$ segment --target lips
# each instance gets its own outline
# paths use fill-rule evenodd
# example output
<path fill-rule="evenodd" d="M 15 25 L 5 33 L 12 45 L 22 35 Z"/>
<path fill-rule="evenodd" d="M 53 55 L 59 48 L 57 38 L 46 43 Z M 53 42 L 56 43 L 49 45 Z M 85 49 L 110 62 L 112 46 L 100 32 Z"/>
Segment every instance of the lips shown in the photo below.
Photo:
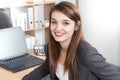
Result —
<path fill-rule="evenodd" d="M 58 38 L 59 37 L 63 36 L 63 33 L 59 32 L 55 32 L 55 34 Z"/>

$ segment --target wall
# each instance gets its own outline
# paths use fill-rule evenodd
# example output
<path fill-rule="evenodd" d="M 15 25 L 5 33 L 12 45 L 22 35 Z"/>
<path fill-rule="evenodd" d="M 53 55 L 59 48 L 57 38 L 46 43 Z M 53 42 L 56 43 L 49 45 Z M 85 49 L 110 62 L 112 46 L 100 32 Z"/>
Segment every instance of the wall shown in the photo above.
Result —
<path fill-rule="evenodd" d="M 96 47 L 101 54 L 106 58 L 108 62 L 110 62 L 114 64 L 120 65 L 120 4 L 119 6 L 120 0 L 80 0 L 79 4 L 81 16 L 82 18 L 83 28 L 83 32 L 86 40 L 90 43 L 95 47 Z"/>

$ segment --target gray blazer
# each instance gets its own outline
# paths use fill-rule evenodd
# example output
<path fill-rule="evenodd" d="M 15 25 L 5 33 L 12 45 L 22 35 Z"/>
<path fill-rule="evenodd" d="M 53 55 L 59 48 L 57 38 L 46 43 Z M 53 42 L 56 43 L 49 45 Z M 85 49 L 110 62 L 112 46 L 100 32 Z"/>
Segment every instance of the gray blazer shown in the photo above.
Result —
<path fill-rule="evenodd" d="M 107 62 L 106 61 L 104 57 L 100 54 L 99 54 L 97 50 L 89 44 L 85 42 L 81 41 L 78 47 L 77 51 L 77 55 L 76 60 L 77 60 L 78 76 L 78 80 L 120 80 L 120 68 L 117 67 L 119 66 L 116 66 Z M 44 63 L 39 67 L 34 70 L 30 73 L 25 76 L 24 76 L 22 80 L 40 80 L 47 75 L 50 74 L 50 76 L 51 80 L 60 80 L 56 77 L 55 72 L 51 72 L 49 68 L 49 56 L 47 55 L 48 56 Z M 73 72 L 71 71 L 70 70 L 70 75 L 69 80 L 73 80 L 73 74 L 72 76 Z"/>

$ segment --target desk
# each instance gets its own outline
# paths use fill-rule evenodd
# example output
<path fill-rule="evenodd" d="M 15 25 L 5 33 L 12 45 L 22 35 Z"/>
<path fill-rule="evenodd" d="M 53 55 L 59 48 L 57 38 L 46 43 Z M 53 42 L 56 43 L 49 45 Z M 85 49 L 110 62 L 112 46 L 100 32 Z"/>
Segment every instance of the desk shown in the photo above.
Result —
<path fill-rule="evenodd" d="M 21 80 L 23 76 L 29 73 L 33 70 L 39 66 L 34 66 L 36 67 L 29 68 L 16 73 L 13 73 L 1 67 L 0 68 L 0 80 Z M 29 50 L 29 52 L 30 54 L 39 58 L 45 59 L 46 58 L 43 54 L 42 56 L 34 55 L 36 54 L 32 51 L 34 50 Z"/>

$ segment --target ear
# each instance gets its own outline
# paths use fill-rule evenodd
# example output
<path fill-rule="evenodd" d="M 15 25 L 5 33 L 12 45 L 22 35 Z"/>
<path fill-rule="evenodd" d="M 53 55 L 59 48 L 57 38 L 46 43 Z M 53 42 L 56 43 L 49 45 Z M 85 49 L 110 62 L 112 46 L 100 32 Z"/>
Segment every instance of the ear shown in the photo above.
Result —
<path fill-rule="evenodd" d="M 79 20 L 75 25 L 75 26 L 74 30 L 77 31 L 78 30 L 81 23 Z"/>

